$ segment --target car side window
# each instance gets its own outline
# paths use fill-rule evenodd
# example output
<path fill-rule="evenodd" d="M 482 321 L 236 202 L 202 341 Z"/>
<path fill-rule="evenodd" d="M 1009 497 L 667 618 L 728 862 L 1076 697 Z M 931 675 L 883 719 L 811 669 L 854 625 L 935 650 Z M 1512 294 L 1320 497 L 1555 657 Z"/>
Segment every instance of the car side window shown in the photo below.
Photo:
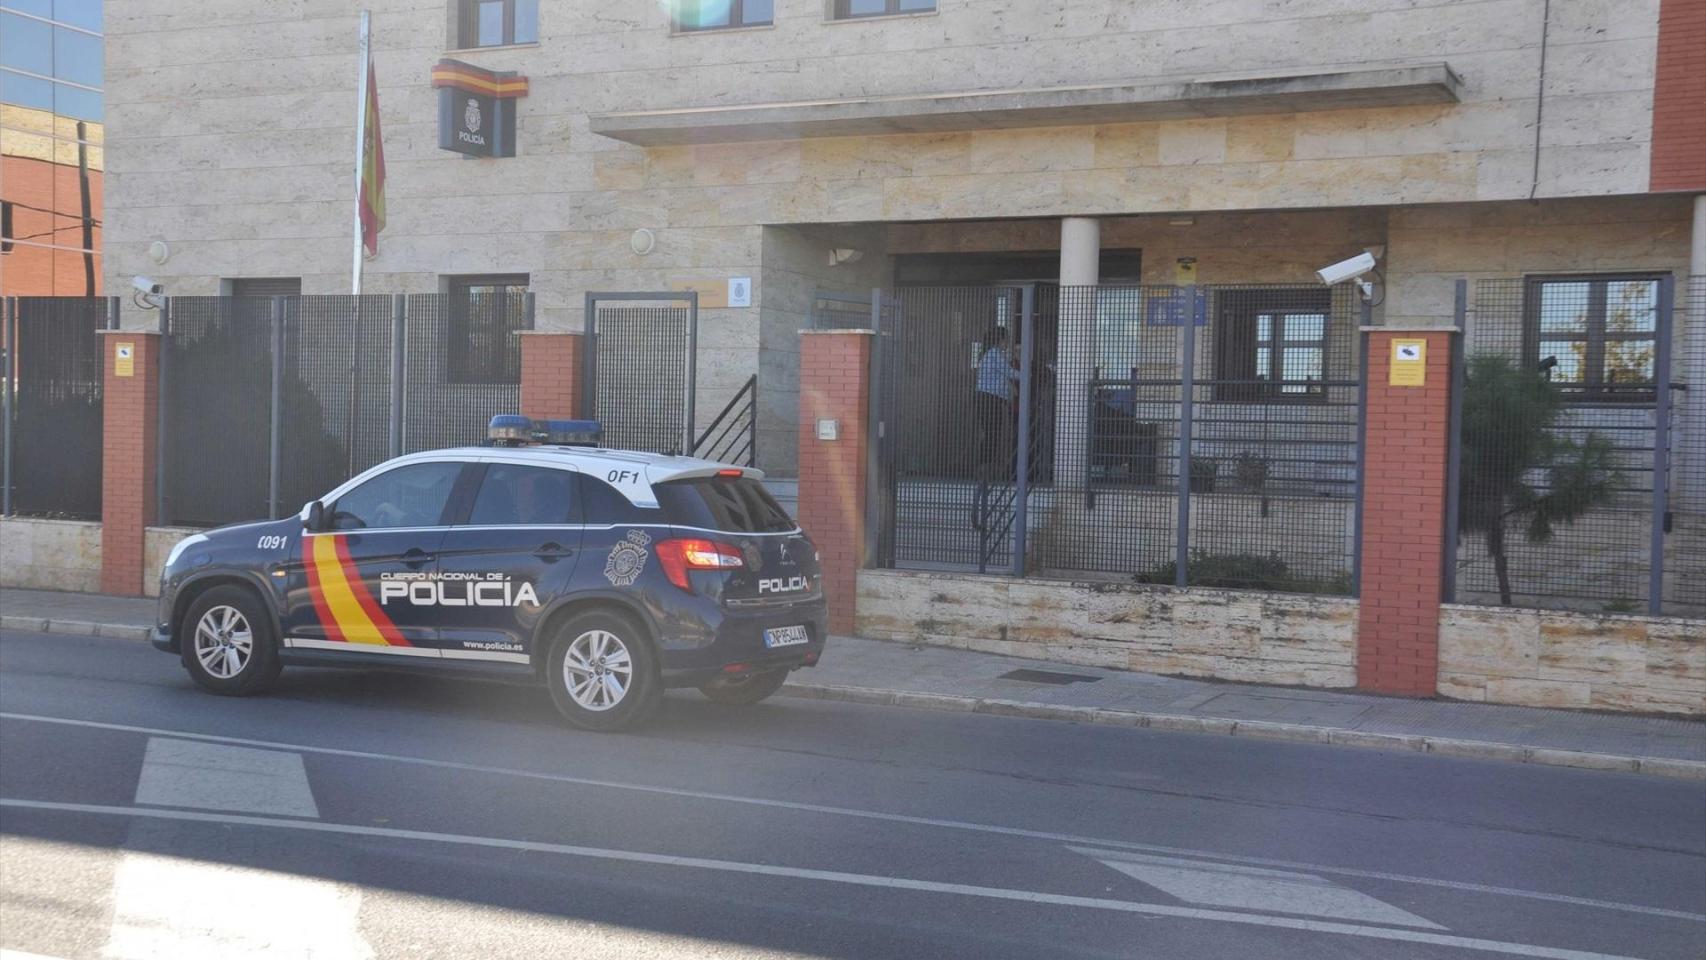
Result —
<path fill-rule="evenodd" d="M 581 491 L 584 522 L 590 525 L 655 524 L 664 522 L 664 510 L 656 508 L 644 508 L 636 506 L 612 486 L 594 477 L 581 475 Z"/>
<path fill-rule="evenodd" d="M 445 509 L 463 464 L 456 462 L 431 462 L 401 466 L 372 478 L 340 497 L 330 511 L 332 528 L 339 530 L 442 526 Z"/>
<path fill-rule="evenodd" d="M 493 526 L 524 525 L 560 525 L 569 523 L 572 516 L 574 473 L 560 469 L 512 464 L 495 463 L 488 466 L 473 504 L 467 524 Z"/>

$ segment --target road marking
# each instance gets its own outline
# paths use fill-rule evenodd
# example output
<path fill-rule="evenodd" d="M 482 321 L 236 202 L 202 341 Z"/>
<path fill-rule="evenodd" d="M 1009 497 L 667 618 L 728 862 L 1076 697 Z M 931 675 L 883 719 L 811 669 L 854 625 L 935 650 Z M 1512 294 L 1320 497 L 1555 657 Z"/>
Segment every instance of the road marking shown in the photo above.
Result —
<path fill-rule="evenodd" d="M 590 847 L 502 838 L 244 815 L 0 798 L 0 807 L 93 815 L 219 824 L 471 846 L 551 854 L 597 860 L 634 863 L 912 891 L 1101 910 L 1149 916 L 1181 918 L 1450 947 L 1549 960 L 1637 960 L 1617 955 L 1357 924 L 1088 897 L 1003 888 Z"/>
<path fill-rule="evenodd" d="M 360 889 L 314 877 L 158 852 L 184 838 L 171 832 L 185 827 L 137 822 L 112 880 L 113 920 L 103 956 L 112 960 L 218 960 L 239 955 L 283 958 L 369 958 L 374 955 L 359 932 Z M 149 737 L 136 792 L 136 804 L 315 818 L 319 816 L 300 753 L 234 746 L 191 739 Z"/>
<path fill-rule="evenodd" d="M 1230 862 L 1373 879 L 1663 917 L 1706 924 L 1706 914 L 1671 909 L 1468 882 L 1141 843 L 970 822 L 764 798 L 747 797 L 687 789 L 582 778 L 567 775 L 408 756 L 196 733 L 113 723 L 13 713 L 0 711 L 0 718 L 122 732 L 159 735 L 395 763 L 683 798 L 706 800 L 880 821 L 969 831 L 1070 844 L 1109 846 L 1129 850 L 1196 857 Z"/>
<path fill-rule="evenodd" d="M 1072 846 L 1073 851 L 1085 854 L 1113 869 L 1179 899 L 1196 904 L 1277 913 L 1325 917 L 1334 919 L 1445 930 L 1445 927 L 1360 892 L 1342 887 L 1312 874 Z"/>
<path fill-rule="evenodd" d="M 308 817 L 319 817 L 300 752 L 257 749 L 191 740 L 149 737 L 134 802 L 139 804 Z"/>

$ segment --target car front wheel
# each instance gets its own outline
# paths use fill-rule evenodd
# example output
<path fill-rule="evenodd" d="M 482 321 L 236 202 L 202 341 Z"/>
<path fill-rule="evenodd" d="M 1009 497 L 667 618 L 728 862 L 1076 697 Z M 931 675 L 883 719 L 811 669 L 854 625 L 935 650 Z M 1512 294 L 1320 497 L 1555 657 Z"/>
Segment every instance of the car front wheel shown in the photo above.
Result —
<path fill-rule="evenodd" d="M 263 692 L 275 682 L 281 669 L 270 620 L 256 595 L 244 587 L 231 585 L 212 588 L 192 602 L 180 625 L 181 658 L 186 670 L 198 685 L 216 694 L 238 696 Z"/>

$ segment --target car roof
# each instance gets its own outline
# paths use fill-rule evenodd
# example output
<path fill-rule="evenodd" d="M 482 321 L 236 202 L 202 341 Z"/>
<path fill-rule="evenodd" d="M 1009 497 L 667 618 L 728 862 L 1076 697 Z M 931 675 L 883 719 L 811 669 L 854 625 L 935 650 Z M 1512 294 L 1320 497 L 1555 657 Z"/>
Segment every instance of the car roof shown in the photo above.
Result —
<path fill-rule="evenodd" d="M 659 504 L 651 485 L 687 478 L 716 475 L 737 469 L 747 479 L 762 480 L 765 474 L 758 469 L 704 459 L 598 447 L 558 445 L 525 445 L 521 446 L 470 446 L 439 449 L 408 454 L 386 461 L 348 480 L 326 497 L 333 498 L 383 470 L 412 463 L 458 461 L 528 464 L 575 470 L 598 478 L 610 484 L 638 507 L 655 507 Z"/>

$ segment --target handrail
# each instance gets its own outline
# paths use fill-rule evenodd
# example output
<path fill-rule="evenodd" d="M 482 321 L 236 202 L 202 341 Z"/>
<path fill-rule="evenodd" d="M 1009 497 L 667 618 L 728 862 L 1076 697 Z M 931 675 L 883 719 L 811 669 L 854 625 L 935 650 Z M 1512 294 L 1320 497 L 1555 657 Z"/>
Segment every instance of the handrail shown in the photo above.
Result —
<path fill-rule="evenodd" d="M 753 374 L 700 435 L 695 442 L 693 454 L 707 459 L 750 466 L 755 465 L 757 440 L 756 397 L 757 376 Z"/>

